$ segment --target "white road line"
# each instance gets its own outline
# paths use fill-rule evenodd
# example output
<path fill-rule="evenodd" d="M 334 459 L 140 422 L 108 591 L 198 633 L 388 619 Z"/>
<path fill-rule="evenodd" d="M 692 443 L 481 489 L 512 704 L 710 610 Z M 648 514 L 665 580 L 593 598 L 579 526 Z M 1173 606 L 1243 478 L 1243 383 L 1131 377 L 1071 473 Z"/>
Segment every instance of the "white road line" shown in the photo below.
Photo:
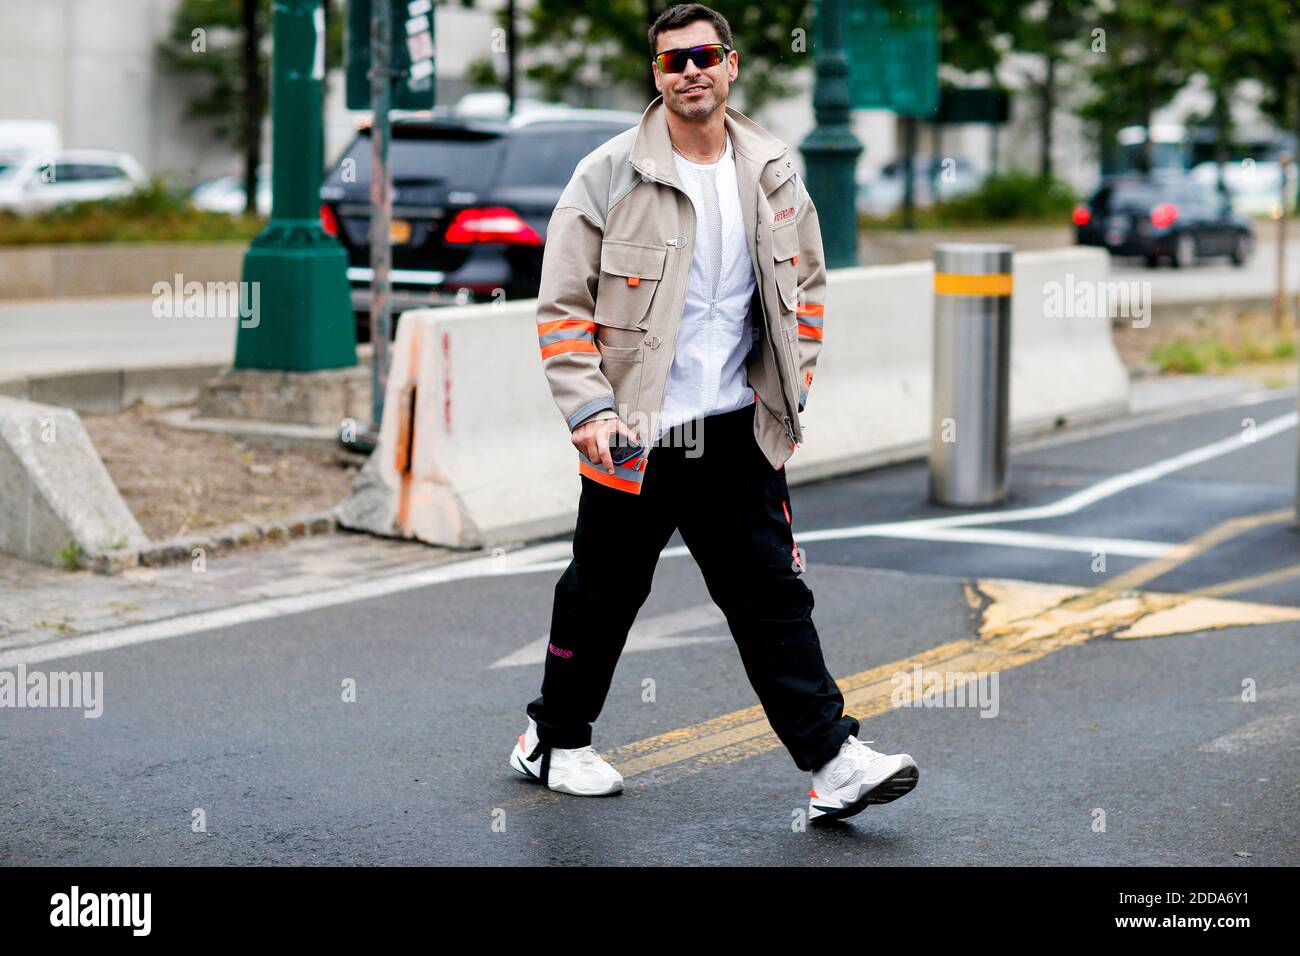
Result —
<path fill-rule="evenodd" d="M 1129 539 L 1070 535 L 987 528 L 950 528 L 905 524 L 901 526 L 876 525 L 872 536 L 919 540 L 1005 546 L 1021 548 L 1104 554 L 1147 559 L 1165 556 L 1179 545 L 1162 542 Z M 796 541 L 800 543 L 864 536 L 860 534 L 846 535 L 841 528 L 820 531 L 795 533 Z"/>
<path fill-rule="evenodd" d="M 0 669 L 108 650 L 360 601 L 455 580 L 503 575 L 533 570 L 532 559 L 544 559 L 570 550 L 569 542 L 552 542 L 502 554 L 471 559 L 425 570 L 400 574 L 324 591 L 262 600 L 216 610 L 183 615 L 158 621 L 11 649 L 0 653 Z M 524 561 L 524 568 L 515 566 Z"/>
<path fill-rule="evenodd" d="M 403 574 L 321 592 L 259 601 L 224 609 L 198 613 L 0 652 L 0 669 L 92 653 L 350 603 L 455 580 L 556 570 L 568 566 L 571 543 L 553 542 L 495 556 L 486 556 L 418 572 Z M 1003 511 L 991 511 L 887 524 L 866 525 L 800 533 L 796 539 L 807 541 L 873 536 L 914 537 L 937 534 L 942 529 L 1058 517 L 1076 512 L 1103 499 L 1194 465 L 1249 446 L 1242 436 L 1236 435 L 1104 480 L 1049 505 Z M 1295 426 L 1300 413 L 1294 412 L 1269 420 L 1255 429 L 1256 443 Z M 1169 547 L 1156 542 L 1113 542 L 1132 549 Z M 1043 544 L 1054 536 L 1023 533 L 1022 542 Z M 677 556 L 687 553 L 684 547 L 665 549 L 662 556 Z M 1062 538 L 1088 544 L 1111 539 Z M 991 544 L 1005 533 L 986 529 Z"/>

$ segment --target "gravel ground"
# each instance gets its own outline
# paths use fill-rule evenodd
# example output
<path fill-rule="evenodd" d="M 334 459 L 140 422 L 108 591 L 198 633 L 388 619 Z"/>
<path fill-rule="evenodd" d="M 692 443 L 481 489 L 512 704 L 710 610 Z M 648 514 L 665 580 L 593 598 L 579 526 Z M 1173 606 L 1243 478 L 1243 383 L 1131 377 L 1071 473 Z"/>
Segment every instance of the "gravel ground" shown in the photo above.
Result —
<path fill-rule="evenodd" d="M 139 404 L 128 411 L 104 415 L 82 415 L 82 419 L 113 480 L 147 535 L 156 541 L 225 525 L 287 517 L 331 508 L 346 496 L 363 459 L 343 451 L 304 446 L 245 442 L 226 435 L 178 429 L 157 421 L 154 408 Z"/>

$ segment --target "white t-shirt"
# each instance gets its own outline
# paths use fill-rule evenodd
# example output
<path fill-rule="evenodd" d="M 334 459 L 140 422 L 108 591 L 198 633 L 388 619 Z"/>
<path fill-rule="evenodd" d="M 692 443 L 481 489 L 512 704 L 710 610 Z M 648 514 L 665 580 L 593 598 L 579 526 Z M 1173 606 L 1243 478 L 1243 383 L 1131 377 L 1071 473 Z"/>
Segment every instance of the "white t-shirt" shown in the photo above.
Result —
<path fill-rule="evenodd" d="M 728 134 L 724 153 L 717 163 L 706 165 L 692 163 L 673 151 L 677 174 L 696 211 L 696 236 L 686 295 L 656 441 L 671 426 L 694 418 L 736 410 L 754 402 L 754 393 L 747 380 L 745 362 L 752 344 L 749 305 L 756 286 L 740 200 L 732 142 Z"/>

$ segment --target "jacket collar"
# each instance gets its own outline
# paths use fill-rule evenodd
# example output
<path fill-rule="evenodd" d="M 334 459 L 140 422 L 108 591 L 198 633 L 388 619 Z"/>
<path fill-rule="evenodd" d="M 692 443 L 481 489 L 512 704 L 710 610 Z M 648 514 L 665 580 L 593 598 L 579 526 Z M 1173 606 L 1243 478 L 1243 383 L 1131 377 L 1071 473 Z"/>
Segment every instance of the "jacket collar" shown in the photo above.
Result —
<path fill-rule="evenodd" d="M 628 160 L 640 172 L 649 177 L 679 185 L 677 177 L 663 99 L 662 94 L 649 104 L 642 117 Z M 730 106 L 725 108 L 725 125 L 738 160 L 748 160 L 760 169 L 767 163 L 784 155 L 789 149 L 788 145 Z"/>

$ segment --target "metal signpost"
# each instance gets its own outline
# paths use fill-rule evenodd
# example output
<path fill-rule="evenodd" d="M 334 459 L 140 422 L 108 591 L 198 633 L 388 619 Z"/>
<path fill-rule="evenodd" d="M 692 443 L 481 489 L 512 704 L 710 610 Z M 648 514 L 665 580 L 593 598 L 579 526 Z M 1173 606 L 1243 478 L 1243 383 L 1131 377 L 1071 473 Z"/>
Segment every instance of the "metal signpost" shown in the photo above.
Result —
<path fill-rule="evenodd" d="M 372 421 L 363 442 L 372 446 L 377 439 L 383 415 L 389 365 L 391 269 L 391 229 L 393 193 L 389 154 L 392 110 L 432 110 L 435 101 L 433 7 L 431 0 L 351 0 L 348 18 L 347 108 L 372 110 L 370 254 L 371 271 L 370 322 L 372 350 Z"/>

